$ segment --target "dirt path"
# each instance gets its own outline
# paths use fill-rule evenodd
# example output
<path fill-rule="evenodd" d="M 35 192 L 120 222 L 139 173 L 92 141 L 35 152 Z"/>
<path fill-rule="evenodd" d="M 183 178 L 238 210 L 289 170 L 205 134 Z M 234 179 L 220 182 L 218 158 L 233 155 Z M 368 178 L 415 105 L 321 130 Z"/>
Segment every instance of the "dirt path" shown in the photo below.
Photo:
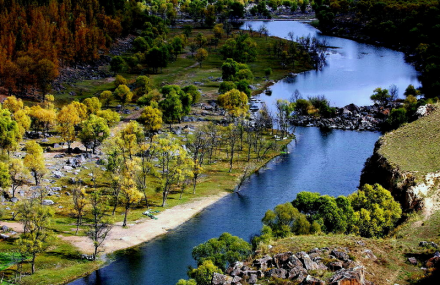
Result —
<path fill-rule="evenodd" d="M 100 249 L 101 253 L 107 254 L 119 250 L 135 246 L 161 235 L 166 234 L 169 230 L 173 229 L 187 221 L 196 214 L 202 210 L 228 194 L 227 192 L 222 192 L 217 195 L 194 199 L 194 201 L 165 210 L 157 215 L 157 220 L 146 218 L 138 220 L 128 225 L 128 228 L 123 228 L 121 222 L 116 223 L 112 230 Z M 82 252 L 88 254 L 93 253 L 93 246 L 91 240 L 86 237 L 76 236 L 58 236 L 61 238 L 72 243 Z"/>

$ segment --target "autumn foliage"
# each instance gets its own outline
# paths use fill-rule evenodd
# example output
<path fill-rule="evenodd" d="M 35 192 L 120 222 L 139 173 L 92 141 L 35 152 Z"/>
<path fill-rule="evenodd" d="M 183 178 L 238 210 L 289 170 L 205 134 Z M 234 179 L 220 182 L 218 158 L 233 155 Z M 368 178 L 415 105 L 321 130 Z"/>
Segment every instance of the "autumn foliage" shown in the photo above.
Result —
<path fill-rule="evenodd" d="M 51 0 L 45 5 L 39 5 L 35 3 L 27 5 L 21 3 L 26 1 L 10 1 L 0 0 L 0 85 L 6 88 L 9 94 L 15 92 L 26 94 L 30 92 L 32 87 L 38 87 L 44 94 L 47 90 L 48 84 L 58 76 L 58 67 L 70 65 L 80 62 L 86 62 L 98 59 L 101 53 L 107 51 L 113 40 L 122 33 L 122 28 L 118 18 L 107 16 L 97 0 L 79 0 L 75 1 L 67 0 L 59 1 Z"/>

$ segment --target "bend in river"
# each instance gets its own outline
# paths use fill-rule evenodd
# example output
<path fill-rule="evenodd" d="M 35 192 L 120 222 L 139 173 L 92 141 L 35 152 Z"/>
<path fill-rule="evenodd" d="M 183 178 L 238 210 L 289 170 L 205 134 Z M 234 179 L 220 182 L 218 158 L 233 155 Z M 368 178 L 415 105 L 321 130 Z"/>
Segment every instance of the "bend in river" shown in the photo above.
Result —
<path fill-rule="evenodd" d="M 187 266 L 195 264 L 191 257 L 192 248 L 197 245 L 226 231 L 248 240 L 262 228 L 261 219 L 266 211 L 281 203 L 292 201 L 300 191 L 312 191 L 334 196 L 347 195 L 356 190 L 364 163 L 372 152 L 380 133 L 333 130 L 324 132 L 316 128 L 297 128 L 295 133 L 298 139 L 290 144 L 290 154 L 281 156 L 268 164 L 267 168 L 252 176 L 242 189 L 239 194 L 231 194 L 206 209 L 189 221 L 166 235 L 118 255 L 114 262 L 88 276 L 70 283 L 73 284 L 133 284 L 174 285 L 180 278 L 186 278 Z M 304 95 L 326 95 L 332 105 L 343 106 L 352 103 L 359 105 L 370 105 L 369 96 L 376 87 L 387 87 L 392 84 L 397 84 L 401 94 L 408 84 L 420 86 L 415 69 L 404 62 L 402 53 L 383 48 L 334 37 L 323 36 L 314 28 L 302 23 L 290 21 L 270 22 L 251 22 L 255 31 L 261 23 L 267 25 L 271 35 L 286 37 L 289 31 L 293 31 L 296 36 L 311 36 L 325 37 L 330 45 L 342 48 L 329 51 L 328 64 L 322 71 L 311 71 L 298 75 L 293 82 L 281 81 L 272 86 L 272 96 L 259 95 L 261 99 L 271 105 L 278 98 L 288 99 L 296 88 Z"/>

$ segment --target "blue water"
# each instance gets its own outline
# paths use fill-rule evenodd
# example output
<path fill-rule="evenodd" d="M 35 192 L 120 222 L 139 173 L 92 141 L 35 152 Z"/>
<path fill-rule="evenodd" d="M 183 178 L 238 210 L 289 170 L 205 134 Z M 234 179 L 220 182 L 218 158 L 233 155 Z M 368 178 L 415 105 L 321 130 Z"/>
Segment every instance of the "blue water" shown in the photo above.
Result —
<path fill-rule="evenodd" d="M 349 194 L 356 190 L 364 163 L 373 152 L 374 144 L 379 137 L 380 133 L 335 130 L 323 131 L 316 128 L 297 128 L 295 133 L 298 139 L 290 144 L 290 153 L 282 156 L 268 164 L 267 168 L 252 176 L 241 189 L 240 194 L 231 194 L 206 209 L 189 221 L 166 235 L 146 243 L 142 246 L 119 254 L 114 262 L 84 278 L 75 281 L 70 284 L 133 284 L 174 285 L 181 278 L 187 278 L 186 273 L 188 265 L 196 266 L 190 254 L 193 247 L 226 231 L 248 240 L 262 228 L 261 219 L 266 211 L 281 203 L 293 200 L 299 191 L 313 191 L 336 196 Z M 306 97 L 313 95 L 325 95 L 333 106 L 342 106 L 352 103 L 359 105 L 371 105 L 369 98 L 373 89 L 380 87 L 386 88 L 392 84 L 397 84 L 401 95 L 408 84 L 420 86 L 415 69 L 404 62 L 403 54 L 389 49 L 359 43 L 344 39 L 319 35 L 319 31 L 308 25 L 297 22 L 251 22 L 255 31 L 262 24 L 266 24 L 271 34 L 285 38 L 290 30 L 297 36 L 306 36 L 310 34 L 321 38 L 325 37 L 330 45 L 340 47 L 330 51 L 326 67 L 321 71 L 311 71 L 298 75 L 293 82 L 280 81 L 272 87 L 273 91 L 272 96 L 261 95 L 261 99 L 270 105 L 278 98 L 288 99 L 296 88 Z"/>
<path fill-rule="evenodd" d="M 295 37 L 315 37 L 321 41 L 326 40 L 329 46 L 337 47 L 328 51 L 327 64 L 322 71 L 309 71 L 298 75 L 292 82 L 283 80 L 272 86 L 273 93 L 271 97 L 261 95 L 269 105 L 273 104 L 278 98 L 289 99 L 292 93 L 297 89 L 301 92 L 304 98 L 308 96 L 325 95 L 332 106 L 342 107 L 352 103 L 359 105 L 371 105 L 370 95 L 376 87 L 387 88 L 394 83 L 398 88 L 400 97 L 403 97 L 403 93 L 410 83 L 418 88 L 421 84 L 418 78 L 419 73 L 413 67 L 405 62 L 403 53 L 386 48 L 362 43 L 347 39 L 323 35 L 319 31 L 310 25 L 295 21 L 249 21 L 255 31 L 262 25 L 266 25 L 271 35 L 279 37 L 286 38 L 289 32 L 293 32 Z"/>

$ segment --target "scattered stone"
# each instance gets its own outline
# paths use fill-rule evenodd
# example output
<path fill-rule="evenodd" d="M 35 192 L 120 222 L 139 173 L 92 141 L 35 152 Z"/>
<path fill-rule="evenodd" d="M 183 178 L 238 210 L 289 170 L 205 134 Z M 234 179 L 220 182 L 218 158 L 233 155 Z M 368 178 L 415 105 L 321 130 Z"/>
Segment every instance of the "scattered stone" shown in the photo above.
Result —
<path fill-rule="evenodd" d="M 277 268 L 275 269 L 271 269 L 265 272 L 265 275 L 268 277 L 274 277 L 278 278 L 285 279 L 287 278 L 288 274 L 286 270 L 281 268 Z"/>
<path fill-rule="evenodd" d="M 304 285 L 325 285 L 325 282 L 310 275 L 309 275 L 304 279 L 306 280 L 303 280 L 301 284 Z"/>
<path fill-rule="evenodd" d="M 53 177 L 57 179 L 59 179 L 65 176 L 62 172 L 58 171 L 53 171 Z"/>
<path fill-rule="evenodd" d="M 343 285 L 347 284 L 354 285 L 364 285 L 365 283 L 365 277 L 364 268 L 360 266 L 352 269 L 342 269 L 336 272 L 330 279 L 329 285 Z"/>
<path fill-rule="evenodd" d="M 4 232 L 7 232 L 9 229 L 6 225 L 3 225 L 3 227 L 2 225 L 0 229 Z"/>
<path fill-rule="evenodd" d="M 416 266 L 417 264 L 417 259 L 414 257 L 410 257 L 409 259 L 408 257 L 408 262 L 413 265 Z"/>
<path fill-rule="evenodd" d="M 12 204 L 13 203 L 16 203 L 20 200 L 18 198 L 14 197 L 12 198 L 11 199 Z"/>
<path fill-rule="evenodd" d="M 343 262 L 341 261 L 337 261 L 329 263 L 329 267 L 332 271 L 336 271 L 339 270 L 343 268 Z"/>
<path fill-rule="evenodd" d="M 58 154 L 54 155 L 54 158 L 63 158 L 66 156 L 63 154 Z"/>
<path fill-rule="evenodd" d="M 365 257 L 368 258 L 372 260 L 377 260 L 377 258 L 371 250 L 367 249 L 365 249 L 363 253 L 367 256 Z"/>
<path fill-rule="evenodd" d="M 271 257 L 268 255 L 267 255 L 262 258 L 254 260 L 253 265 L 254 266 L 258 269 L 260 269 L 264 271 L 268 268 L 272 266 L 272 257 Z"/>
<path fill-rule="evenodd" d="M 42 205 L 52 205 L 55 203 L 51 200 L 43 200 L 42 203 Z"/>
<path fill-rule="evenodd" d="M 295 255 L 302 261 L 302 262 L 306 270 L 316 270 L 318 269 L 318 265 L 310 259 L 309 255 L 305 252 L 300 252 Z"/>
<path fill-rule="evenodd" d="M 222 274 L 218 273 L 214 273 L 213 276 L 211 284 L 214 285 L 221 285 L 226 283 L 226 276 Z"/>
<path fill-rule="evenodd" d="M 0 234 L 0 238 L 6 240 L 10 238 L 10 236 L 5 234 Z"/>
<path fill-rule="evenodd" d="M 336 249 L 331 252 L 332 256 L 333 255 L 337 258 L 344 261 L 348 261 L 349 259 L 349 255 L 345 252 L 344 252 Z"/>

